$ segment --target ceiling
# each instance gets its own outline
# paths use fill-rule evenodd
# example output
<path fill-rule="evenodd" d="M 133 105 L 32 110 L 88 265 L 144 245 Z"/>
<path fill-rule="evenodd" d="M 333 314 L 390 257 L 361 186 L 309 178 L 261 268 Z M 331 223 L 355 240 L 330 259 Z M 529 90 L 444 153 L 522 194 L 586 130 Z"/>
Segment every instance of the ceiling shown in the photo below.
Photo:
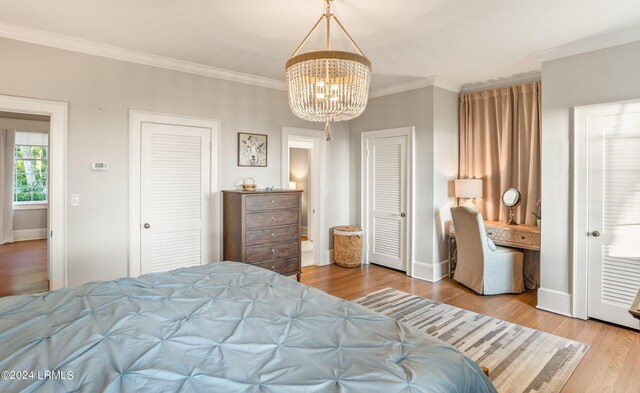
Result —
<path fill-rule="evenodd" d="M 540 70 L 540 60 L 534 53 L 565 45 L 640 27 L 640 0 L 399 0 L 334 0 L 333 11 L 373 63 L 372 90 L 407 84 L 434 76 L 460 84 L 466 84 Z M 325 9 L 322 0 L 57 0 L 0 0 L 0 24 L 24 27 L 247 74 L 279 80 L 284 80 L 284 63 Z M 323 32 L 319 31 L 302 51 L 322 48 Z M 334 48 L 349 48 L 347 39 L 334 28 Z"/>

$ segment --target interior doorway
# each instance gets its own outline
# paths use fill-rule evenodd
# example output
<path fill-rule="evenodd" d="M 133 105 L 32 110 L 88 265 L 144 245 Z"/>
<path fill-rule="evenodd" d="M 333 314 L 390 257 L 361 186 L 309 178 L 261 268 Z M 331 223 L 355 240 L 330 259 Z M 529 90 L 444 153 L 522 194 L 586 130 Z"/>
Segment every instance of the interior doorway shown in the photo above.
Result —
<path fill-rule="evenodd" d="M 49 146 L 50 116 L 0 111 L 0 205 L 1 209 L 0 230 L 0 296 L 18 295 L 48 291 L 50 287 L 48 262 L 49 202 Z"/>
<path fill-rule="evenodd" d="M 309 196 L 312 194 L 312 187 L 311 176 L 312 167 L 310 158 L 313 150 L 313 143 L 300 141 L 289 141 L 289 189 L 302 190 L 300 212 L 301 210 L 301 263 L 303 267 L 313 265 L 314 263 L 314 234 L 312 222 L 313 222 L 315 210 Z"/>
<path fill-rule="evenodd" d="M 594 318 L 640 330 L 640 322 L 628 312 L 640 287 L 640 247 L 637 242 L 640 237 L 640 192 L 637 175 L 640 171 L 640 158 L 637 153 L 640 148 L 640 100 L 580 107 L 575 109 L 575 128 L 574 240 L 574 294 L 573 315 L 579 318 Z"/>
<path fill-rule="evenodd" d="M 134 277 L 151 272 L 166 271 L 180 267 L 199 265 L 221 261 L 221 231 L 219 171 L 220 149 L 220 124 L 219 120 L 131 110 L 130 115 L 130 163 L 129 172 L 130 190 L 129 275 Z"/>
<path fill-rule="evenodd" d="M 282 146 L 282 188 L 302 190 L 301 223 L 302 229 L 301 246 L 302 266 L 323 265 L 330 263 L 326 253 L 327 243 L 327 238 L 324 234 L 324 196 L 326 191 L 323 185 L 325 181 L 324 165 L 325 153 L 325 141 L 323 135 L 323 131 L 283 127 Z"/>
<path fill-rule="evenodd" d="M 369 263 L 373 263 L 406 272 L 411 275 L 412 247 L 412 189 L 413 136 L 414 132 L 413 126 L 395 129 L 362 132 L 362 226 L 367 234 L 365 260 Z"/>

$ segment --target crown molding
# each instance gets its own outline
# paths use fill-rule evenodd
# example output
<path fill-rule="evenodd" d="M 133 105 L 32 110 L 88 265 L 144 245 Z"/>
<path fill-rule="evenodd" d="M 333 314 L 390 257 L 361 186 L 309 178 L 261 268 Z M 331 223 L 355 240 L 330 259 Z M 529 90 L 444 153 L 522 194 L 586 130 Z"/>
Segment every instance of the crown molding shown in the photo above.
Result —
<path fill-rule="evenodd" d="M 640 26 L 584 40 L 574 42 L 564 45 L 536 52 L 530 54 L 535 58 L 541 62 L 557 59 L 579 54 L 624 44 L 640 40 Z"/>
<path fill-rule="evenodd" d="M 0 37 L 56 48 L 118 60 L 199 75 L 230 81 L 279 90 L 286 90 L 286 86 L 284 81 L 247 74 L 214 67 L 142 52 L 118 47 L 58 34 L 8 24 L 0 23 Z"/>
<path fill-rule="evenodd" d="M 439 87 L 456 93 L 460 93 L 461 86 L 460 84 L 453 82 L 447 80 L 437 76 L 431 76 L 426 78 L 422 78 L 418 80 L 381 89 L 370 91 L 369 98 L 375 98 L 423 88 L 428 87 Z"/>
<path fill-rule="evenodd" d="M 522 73 L 507 77 L 491 79 L 486 81 L 464 84 L 462 87 L 461 92 L 465 93 L 486 90 L 521 84 L 541 80 L 541 71 L 532 71 L 530 72 Z"/>

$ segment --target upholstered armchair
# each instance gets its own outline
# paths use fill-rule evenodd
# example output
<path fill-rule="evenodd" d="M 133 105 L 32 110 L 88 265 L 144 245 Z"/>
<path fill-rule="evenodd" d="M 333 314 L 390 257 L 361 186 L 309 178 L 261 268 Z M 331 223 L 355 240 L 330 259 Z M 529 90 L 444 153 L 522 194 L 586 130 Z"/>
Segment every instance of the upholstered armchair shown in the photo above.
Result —
<path fill-rule="evenodd" d="M 480 294 L 488 295 L 506 293 L 520 293 L 524 291 L 523 268 L 523 252 L 509 248 L 496 246 L 486 235 L 482 215 L 470 207 L 459 206 L 451 209 L 455 231 L 457 250 L 457 263 L 454 275 L 454 279 Z"/>

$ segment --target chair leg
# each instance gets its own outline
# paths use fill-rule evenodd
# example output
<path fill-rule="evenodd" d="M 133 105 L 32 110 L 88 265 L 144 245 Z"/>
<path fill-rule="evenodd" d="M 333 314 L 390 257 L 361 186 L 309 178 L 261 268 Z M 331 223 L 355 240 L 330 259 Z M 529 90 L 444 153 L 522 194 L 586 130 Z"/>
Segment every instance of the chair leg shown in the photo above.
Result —
<path fill-rule="evenodd" d="M 489 369 L 487 367 L 481 366 L 480 366 L 482 370 L 485 374 L 488 378 L 489 376 Z"/>

